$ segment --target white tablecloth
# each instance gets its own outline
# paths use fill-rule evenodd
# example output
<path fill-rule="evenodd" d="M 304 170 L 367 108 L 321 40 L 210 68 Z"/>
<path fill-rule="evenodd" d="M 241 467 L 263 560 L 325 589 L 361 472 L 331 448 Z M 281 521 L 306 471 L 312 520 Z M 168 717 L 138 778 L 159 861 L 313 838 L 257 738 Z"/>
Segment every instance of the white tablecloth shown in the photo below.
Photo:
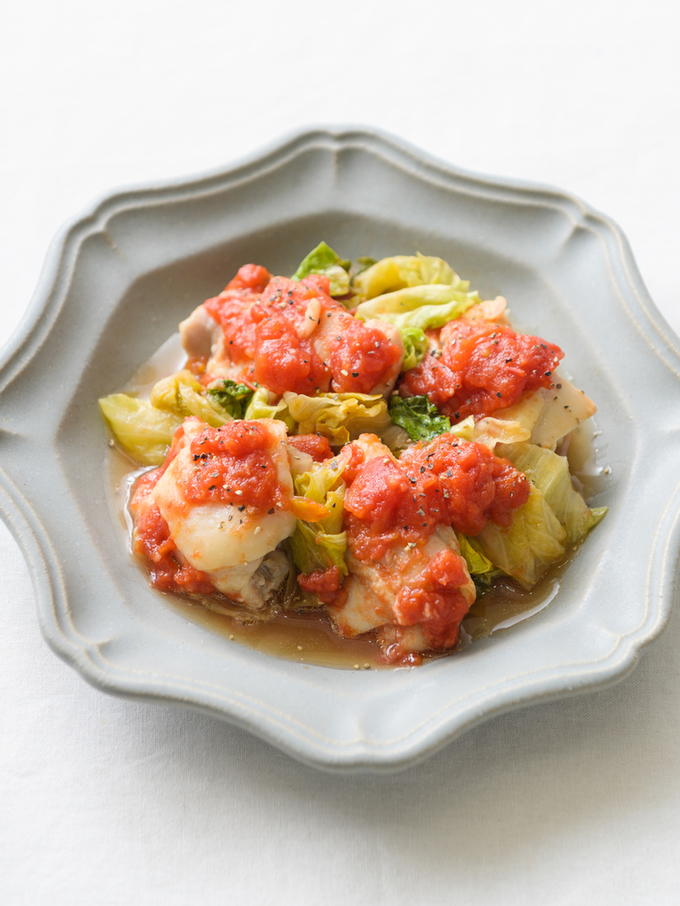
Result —
<path fill-rule="evenodd" d="M 680 904 L 680 625 L 675 618 L 629 678 L 609 690 L 508 714 L 477 728 L 419 767 L 391 776 L 333 777 L 300 765 L 244 732 L 199 714 L 110 698 L 93 689 L 50 652 L 41 638 L 28 573 L 14 541 L 0 525 L 0 902 L 10 904 L 275 904 L 420 903 L 513 904 Z M 679 16 L 675 0 L 529 2 L 299 3 L 142 0 L 105 5 L 77 0 L 30 0 L 1 9 L 0 342 L 8 339 L 28 305 L 49 240 L 59 225 L 108 188 L 216 169 L 295 127 L 317 122 L 377 125 L 460 167 L 562 186 L 612 216 L 626 231 L 651 294 L 672 328 L 680 333 Z"/>

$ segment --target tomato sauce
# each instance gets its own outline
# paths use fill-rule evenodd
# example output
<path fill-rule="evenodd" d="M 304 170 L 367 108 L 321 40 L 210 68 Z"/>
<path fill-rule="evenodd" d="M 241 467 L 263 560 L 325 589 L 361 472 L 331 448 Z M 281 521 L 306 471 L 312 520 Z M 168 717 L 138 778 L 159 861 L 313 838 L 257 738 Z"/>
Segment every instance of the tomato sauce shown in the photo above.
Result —
<path fill-rule="evenodd" d="M 171 459 L 170 454 L 164 465 L 158 469 L 145 473 L 137 480 L 130 504 L 130 508 L 135 524 L 133 540 L 133 549 L 135 553 L 146 558 L 149 562 L 149 572 L 152 585 L 162 591 L 189 594 L 210 594 L 215 591 L 209 575 L 187 564 L 181 564 L 175 556 L 176 544 L 170 537 L 169 527 L 151 497 L 151 492 L 166 469 Z"/>
<path fill-rule="evenodd" d="M 472 414 L 476 419 L 491 415 L 494 411 L 514 405 L 524 393 L 551 386 L 553 373 L 564 354 L 560 348 L 537 337 L 518 334 L 510 328 L 492 324 L 459 320 L 448 323 L 442 330 L 440 336 L 442 351 L 428 356 L 415 368 L 406 373 L 400 385 L 400 392 L 406 396 L 425 395 L 453 422 L 458 422 Z"/>
<path fill-rule="evenodd" d="M 322 435 L 316 434 L 308 434 L 306 435 L 293 435 L 288 437 L 287 441 L 288 445 L 311 456 L 314 461 L 321 462 L 333 457 L 333 453 L 328 439 Z"/>
<path fill-rule="evenodd" d="M 338 392 L 370 393 L 383 382 L 385 377 L 401 359 L 401 353 L 398 347 L 388 339 L 380 329 L 366 327 L 360 320 L 348 317 L 341 334 L 336 338 L 331 355 L 331 365 L 333 377 L 333 389 Z"/>
<path fill-rule="evenodd" d="M 467 583 L 468 579 L 464 561 L 461 556 L 452 550 L 444 550 L 434 557 L 420 576 L 417 587 L 406 586 L 398 593 L 393 609 L 399 625 L 404 626 L 421 625 L 432 649 L 440 649 L 452 647 L 457 643 L 460 623 L 468 611 L 469 604 L 459 588 Z"/>
<path fill-rule="evenodd" d="M 296 580 L 303 590 L 318 595 L 320 601 L 325 604 L 338 603 L 339 599 L 345 597 L 340 585 L 341 579 L 340 572 L 337 566 L 332 566 L 324 570 L 316 570 L 307 574 L 299 574 Z"/>
<path fill-rule="evenodd" d="M 353 480 L 346 469 L 344 477 L 350 483 L 344 502 L 349 537 L 353 553 L 361 560 L 380 559 L 395 541 L 408 544 L 427 539 L 438 523 L 448 525 L 467 535 L 477 535 L 489 519 L 503 526 L 509 525 L 515 508 L 526 502 L 530 491 L 528 479 L 507 460 L 495 456 L 487 447 L 445 434 L 426 444 L 419 444 L 403 453 L 400 460 L 377 456 L 355 470 Z"/>
<path fill-rule="evenodd" d="M 241 420 L 228 423 L 218 428 L 205 427 L 191 440 L 190 449 L 194 470 L 187 478 L 184 492 L 187 499 L 197 504 L 209 501 L 217 501 L 242 507 L 248 507 L 251 513 L 264 513 L 277 504 L 285 505 L 286 498 L 282 491 L 276 465 L 269 451 L 271 446 L 271 435 L 259 420 Z"/>
<path fill-rule="evenodd" d="M 307 395 L 328 391 L 369 393 L 393 375 L 401 359 L 401 350 L 382 330 L 367 326 L 349 314 L 343 306 L 329 295 L 329 280 L 322 275 L 310 275 L 299 282 L 282 276 L 272 277 L 266 269 L 255 265 L 245 265 L 220 295 L 204 302 L 205 310 L 220 325 L 223 335 L 223 353 L 227 363 L 244 366 L 239 379 L 253 386 L 262 385 L 280 396 L 286 391 Z M 206 384 L 213 378 L 208 372 L 201 378 Z"/>

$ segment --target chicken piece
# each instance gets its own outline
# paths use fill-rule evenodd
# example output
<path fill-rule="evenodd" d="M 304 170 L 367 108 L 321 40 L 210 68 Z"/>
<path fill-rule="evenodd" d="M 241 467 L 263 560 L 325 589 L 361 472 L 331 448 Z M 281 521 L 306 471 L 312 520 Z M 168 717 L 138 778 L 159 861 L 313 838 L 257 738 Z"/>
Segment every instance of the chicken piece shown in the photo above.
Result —
<path fill-rule="evenodd" d="M 288 391 L 309 395 L 319 392 L 390 393 L 396 383 L 403 359 L 404 349 L 400 331 L 383 321 L 363 322 L 349 314 L 344 307 L 329 295 L 327 278 L 315 274 L 299 281 L 272 276 L 261 266 L 245 265 L 219 296 L 208 300 L 180 325 L 180 336 L 187 355 L 204 369 L 205 379 L 226 378 L 264 386 L 278 394 Z"/>
<path fill-rule="evenodd" d="M 181 561 L 207 575 L 215 588 L 252 613 L 261 615 L 288 573 L 288 562 L 284 553 L 276 549 L 283 540 L 293 534 L 297 520 L 288 507 L 294 492 L 284 423 L 267 419 L 250 422 L 232 422 L 219 429 L 209 429 L 195 418 L 185 420 L 183 436 L 175 448 L 173 458 L 152 490 L 150 495 L 169 531 L 169 536 Z M 269 480 L 268 495 L 253 496 L 251 482 Z M 242 444 L 242 457 L 233 448 Z"/>
<path fill-rule="evenodd" d="M 327 607 L 337 630 L 343 636 L 352 637 L 375 630 L 385 658 L 394 663 L 418 663 L 420 651 L 447 649 L 457 643 L 460 622 L 475 598 L 475 588 L 460 552 L 455 532 L 446 524 L 420 523 L 402 526 L 406 511 L 401 503 L 414 492 L 404 469 L 385 446 L 374 435 L 363 435 L 353 445 L 354 457 L 360 460 L 345 498 L 345 526 L 348 541 L 347 564 L 350 574 L 344 583 L 345 601 Z M 361 503 L 352 492 L 353 487 L 373 485 L 372 493 L 380 498 L 379 513 L 374 509 L 364 519 Z"/>

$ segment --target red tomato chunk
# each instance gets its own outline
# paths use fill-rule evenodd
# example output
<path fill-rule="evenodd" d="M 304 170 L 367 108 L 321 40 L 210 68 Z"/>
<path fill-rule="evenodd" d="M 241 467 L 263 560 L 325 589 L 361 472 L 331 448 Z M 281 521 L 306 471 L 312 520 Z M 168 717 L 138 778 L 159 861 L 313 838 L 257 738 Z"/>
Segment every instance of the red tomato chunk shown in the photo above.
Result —
<path fill-rule="evenodd" d="M 404 396 L 425 395 L 454 423 L 472 415 L 478 418 L 490 415 L 496 410 L 514 405 L 524 393 L 551 386 L 553 373 L 564 354 L 560 348 L 537 337 L 521 335 L 506 327 L 490 324 L 459 320 L 448 323 L 441 331 L 440 338 L 443 347 L 440 356 L 430 354 L 415 368 L 407 372 L 399 388 Z"/>

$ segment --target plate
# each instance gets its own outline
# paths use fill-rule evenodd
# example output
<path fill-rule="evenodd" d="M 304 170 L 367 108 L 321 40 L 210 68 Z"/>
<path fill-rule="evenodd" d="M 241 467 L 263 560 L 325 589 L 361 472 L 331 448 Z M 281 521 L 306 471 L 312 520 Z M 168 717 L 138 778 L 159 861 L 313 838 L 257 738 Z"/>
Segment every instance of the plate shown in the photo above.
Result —
<path fill-rule="evenodd" d="M 563 191 L 463 173 L 391 137 L 367 129 L 335 128 L 300 132 L 221 173 L 110 194 L 66 227 L 52 245 L 35 298 L 0 367 L 0 501 L 3 514 L 29 565 L 44 634 L 49 644 L 91 683 L 107 692 L 196 708 L 246 728 L 304 763 L 335 771 L 396 770 L 418 762 L 482 720 L 524 705 L 605 686 L 631 671 L 643 646 L 660 633 L 669 616 L 680 551 L 680 491 L 676 461 L 680 429 L 679 343 L 648 297 L 623 234 L 612 222 Z M 96 399 L 122 387 L 196 305 L 222 288 L 241 263 L 254 260 L 276 273 L 289 273 L 322 237 L 345 256 L 415 253 L 441 256 L 486 296 L 506 295 L 517 326 L 558 342 L 566 352 L 565 367 L 599 406 L 597 457 L 609 478 L 594 503 L 611 511 L 572 561 L 550 606 L 521 625 L 416 669 L 354 671 L 308 666 L 271 657 L 235 644 L 166 608 L 128 557 L 116 519 L 109 516 L 104 462 L 107 437 Z"/>

